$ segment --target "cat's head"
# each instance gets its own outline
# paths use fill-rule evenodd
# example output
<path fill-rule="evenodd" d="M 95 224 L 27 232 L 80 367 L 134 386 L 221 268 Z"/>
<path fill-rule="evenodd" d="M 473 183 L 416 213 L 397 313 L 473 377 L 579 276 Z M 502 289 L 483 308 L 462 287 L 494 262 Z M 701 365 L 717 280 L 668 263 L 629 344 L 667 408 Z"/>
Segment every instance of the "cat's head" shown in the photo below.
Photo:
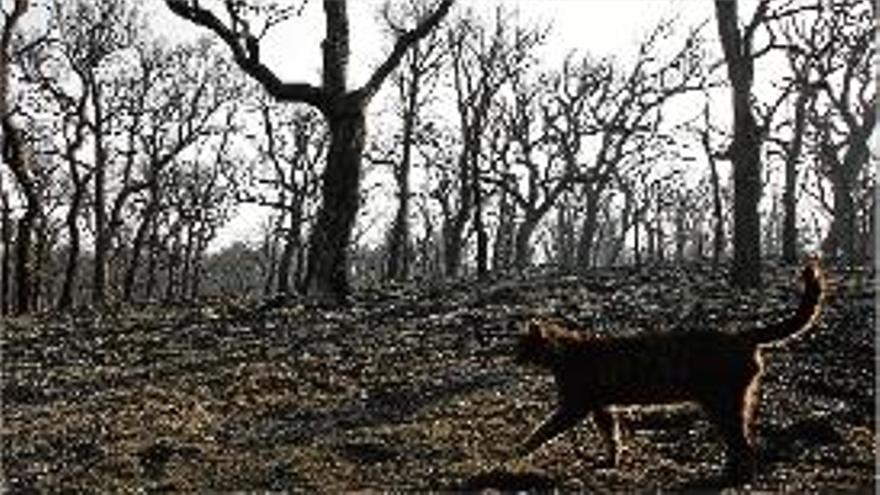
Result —
<path fill-rule="evenodd" d="M 548 365 L 548 354 L 553 343 L 553 339 L 552 330 L 547 322 L 532 318 L 527 320 L 521 324 L 521 328 L 517 340 L 514 353 L 514 361 L 518 364 L 525 364 Z"/>

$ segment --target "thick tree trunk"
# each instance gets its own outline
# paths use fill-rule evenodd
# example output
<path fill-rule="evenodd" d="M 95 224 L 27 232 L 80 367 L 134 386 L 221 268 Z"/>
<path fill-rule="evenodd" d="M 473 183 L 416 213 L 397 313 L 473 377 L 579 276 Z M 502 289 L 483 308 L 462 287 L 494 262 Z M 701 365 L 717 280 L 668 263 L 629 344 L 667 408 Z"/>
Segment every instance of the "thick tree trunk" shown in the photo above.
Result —
<path fill-rule="evenodd" d="M 573 269 L 575 264 L 575 236 L 571 210 L 567 197 L 563 199 L 557 209 L 557 249 L 558 263 L 560 267 L 567 271 Z"/>
<path fill-rule="evenodd" d="M 599 193 L 591 188 L 586 195 L 586 206 L 582 225 L 580 242 L 578 243 L 577 260 L 579 270 L 587 270 L 592 266 L 592 262 L 596 233 L 598 228 L 599 198 Z"/>
<path fill-rule="evenodd" d="M 306 279 L 307 294 L 341 303 L 351 292 L 348 272 L 349 245 L 360 201 L 361 158 L 365 142 L 365 120 L 362 106 L 355 103 L 342 106 L 343 112 L 329 115 L 330 141 L 326 165 L 322 182 L 322 203 L 310 236 L 309 251 L 309 263 Z"/>
<path fill-rule="evenodd" d="M 301 250 L 300 241 L 301 215 L 300 209 L 301 201 L 297 199 L 293 200 L 299 202 L 290 213 L 290 217 L 285 240 L 285 245 L 279 260 L 278 269 L 278 293 L 282 295 L 288 295 L 292 293 L 292 289 L 291 282 L 292 276 L 291 272 L 294 265 L 294 256 L 298 255 Z M 299 286 L 296 282 L 293 286 Z"/>
<path fill-rule="evenodd" d="M 515 225 L 514 220 L 515 208 L 506 192 L 502 191 L 499 201 L 498 212 L 498 223 L 495 234 L 495 242 L 493 247 L 492 262 L 493 270 L 505 270 L 509 269 L 514 258 L 515 249 L 514 246 Z"/>
<path fill-rule="evenodd" d="M 797 165 L 799 161 L 803 145 L 803 137 L 806 121 L 806 107 L 811 94 L 805 90 L 801 90 L 797 97 L 795 104 L 794 126 L 792 140 L 786 153 L 785 170 L 785 183 L 783 197 L 783 221 L 782 244 L 782 257 L 784 263 L 793 264 L 798 262 L 797 255 L 797 240 L 796 213 L 797 199 L 796 195 Z"/>
<path fill-rule="evenodd" d="M 754 62 L 747 41 L 739 32 L 736 0 L 716 0 L 716 16 L 719 32 L 732 89 L 732 97 L 734 116 L 734 135 L 730 150 L 734 180 L 734 221 L 733 238 L 734 250 L 731 277 L 733 285 L 743 288 L 754 288 L 760 286 L 760 251 L 761 243 L 760 220 L 757 208 L 762 189 L 760 169 L 761 132 L 752 113 L 752 88 L 754 76 Z M 760 8 L 766 8 L 766 2 L 762 1 Z"/>
<path fill-rule="evenodd" d="M 531 264 L 532 258 L 531 238 L 538 224 L 538 219 L 527 216 L 517 229 L 515 237 L 515 266 L 518 271 L 522 272 Z"/>
<path fill-rule="evenodd" d="M 3 134 L 2 151 L 3 159 L 10 168 L 25 197 L 25 210 L 17 225 L 16 233 L 14 271 L 15 293 L 15 302 L 14 311 L 16 315 L 27 314 L 32 308 L 34 286 L 33 232 L 36 221 L 40 213 L 40 199 L 37 191 L 37 187 L 30 174 L 29 155 L 22 140 L 21 132 L 12 122 L 9 116 L 3 115 L 1 121 Z"/>
<path fill-rule="evenodd" d="M 823 243 L 823 250 L 828 256 L 840 259 L 846 263 L 851 264 L 856 262 L 856 212 L 851 184 L 838 174 L 833 174 L 832 178 L 834 209 L 834 217 L 827 236 Z"/>
<path fill-rule="evenodd" d="M 65 221 L 69 237 L 69 248 L 67 254 L 67 259 L 65 264 L 64 277 L 57 306 L 59 310 L 63 311 L 71 308 L 73 304 L 73 294 L 78 272 L 78 266 L 81 246 L 80 232 L 78 222 L 83 198 L 85 185 L 74 181 L 74 189 L 71 199 L 71 203 L 68 210 Z"/>
<path fill-rule="evenodd" d="M 10 284 L 11 262 L 12 258 L 11 254 L 13 241 L 12 236 L 11 214 L 10 210 L 8 196 L 4 190 L 0 199 L 2 202 L 2 219 L 0 219 L 0 236 L 2 236 L 3 250 L 2 260 L 0 260 L 0 315 L 8 315 L 10 311 Z"/>
<path fill-rule="evenodd" d="M 124 276 L 123 285 L 123 300 L 130 303 L 133 299 L 137 272 L 140 267 L 143 250 L 150 232 L 150 228 L 155 219 L 159 209 L 158 198 L 158 191 L 153 190 L 148 204 L 136 232 L 132 243 L 130 259 Z"/>

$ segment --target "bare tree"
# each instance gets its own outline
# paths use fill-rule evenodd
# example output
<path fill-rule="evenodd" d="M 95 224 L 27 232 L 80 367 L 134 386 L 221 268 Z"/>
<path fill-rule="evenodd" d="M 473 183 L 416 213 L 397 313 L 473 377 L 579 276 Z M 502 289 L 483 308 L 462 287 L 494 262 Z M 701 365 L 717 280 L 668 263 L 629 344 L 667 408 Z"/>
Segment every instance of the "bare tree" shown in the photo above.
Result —
<path fill-rule="evenodd" d="M 751 288 L 760 286 L 761 232 L 758 205 L 762 192 L 761 152 L 775 113 L 788 94 L 796 85 L 790 84 L 760 116 L 753 90 L 755 79 L 755 61 L 773 51 L 788 47 L 778 41 L 778 27 L 780 22 L 816 8 L 816 3 L 798 4 L 792 1 L 774 3 L 767 0 L 759 1 L 750 19 L 741 27 L 739 22 L 738 2 L 734 0 L 715 0 L 717 25 L 732 92 L 732 104 L 734 117 L 732 142 L 726 154 L 733 164 L 734 190 L 733 263 L 731 269 L 732 282 L 738 287 Z M 767 39 L 757 46 L 756 37 L 760 29 Z"/>
<path fill-rule="evenodd" d="M 487 145 L 485 135 L 490 126 L 490 116 L 497 101 L 496 96 L 518 70 L 524 69 L 529 60 L 531 50 L 543 41 L 545 34 L 544 30 L 519 26 L 514 21 L 515 16 L 498 7 L 489 26 L 472 14 L 462 16 L 448 32 L 448 37 L 458 120 L 459 148 L 455 159 L 454 192 L 448 182 L 442 199 L 445 203 L 442 230 L 445 272 L 448 277 L 457 275 L 461 267 L 467 230 L 469 224 L 477 237 L 476 263 L 478 276 L 483 277 L 488 273 L 488 232 L 486 228 L 484 210 L 486 199 L 484 193 L 485 179 L 481 162 Z"/>
<path fill-rule="evenodd" d="M 35 163 L 22 129 L 13 120 L 14 110 L 11 103 L 12 97 L 10 83 L 12 60 L 12 43 L 17 24 L 29 8 L 29 0 L 15 0 L 11 13 L 3 11 L 3 23 L 0 29 L 0 126 L 2 126 L 2 141 L 0 145 L 3 161 L 10 169 L 18 187 L 25 199 L 25 211 L 17 223 L 16 236 L 14 279 L 16 294 L 14 309 L 15 314 L 24 314 L 33 309 L 33 254 L 32 237 L 35 224 L 41 214 L 41 200 L 34 174 Z M 4 209 L 8 208 L 8 199 L 4 199 Z"/>
<path fill-rule="evenodd" d="M 869 198 L 871 188 L 861 191 L 861 177 L 871 177 L 866 168 L 870 161 L 869 140 L 876 126 L 876 85 L 874 68 L 876 63 L 876 22 L 870 2 L 862 1 L 828 6 L 820 11 L 818 22 L 822 24 L 822 32 L 815 37 L 805 50 L 814 54 L 817 69 L 823 80 L 819 101 L 808 117 L 816 130 L 816 151 L 820 173 L 830 181 L 833 190 L 832 224 L 822 244 L 823 252 L 832 257 L 841 257 L 847 264 L 864 262 L 866 252 L 859 248 L 859 195 Z"/>
<path fill-rule="evenodd" d="M 493 153 L 492 165 L 494 174 L 486 178 L 501 187 L 505 198 L 522 211 L 523 217 L 511 234 L 515 268 L 522 271 L 530 264 L 532 255 L 531 240 L 537 226 L 563 193 L 571 189 L 576 180 L 583 180 L 576 159 L 566 159 L 566 153 L 578 154 L 583 137 L 600 132 L 594 128 L 578 128 L 570 140 L 566 140 L 553 130 L 564 114 L 573 117 L 581 111 L 592 92 L 600 90 L 603 79 L 600 67 L 593 67 L 587 59 L 576 69 L 567 58 L 561 72 L 543 76 L 529 83 L 525 79 L 521 67 L 512 67 L 512 100 L 499 121 L 504 128 L 506 144 Z M 495 242 L 506 242 L 502 239 Z"/>
<path fill-rule="evenodd" d="M 592 92 L 584 103 L 582 111 L 561 111 L 551 128 L 558 136 L 555 141 L 562 144 L 562 156 L 581 172 L 580 190 L 585 202 L 578 245 L 577 262 L 583 268 L 587 268 L 593 259 L 593 247 L 597 231 L 601 200 L 622 167 L 634 163 L 636 157 L 641 161 L 653 162 L 663 156 L 675 157 L 675 142 L 671 135 L 670 124 L 664 121 L 663 110 L 665 104 L 678 95 L 704 89 L 710 83 L 704 70 L 704 54 L 701 46 L 700 27 L 690 29 L 679 49 L 664 57 L 657 55 L 660 44 L 671 37 L 675 30 L 674 21 L 661 21 L 639 47 L 638 57 L 630 70 L 622 74 L 619 68 L 607 62 L 599 89 Z M 598 146 L 590 160 L 586 160 L 579 144 L 585 129 L 598 129 Z M 588 73 L 580 77 L 598 77 Z"/>
<path fill-rule="evenodd" d="M 399 140 L 400 156 L 396 159 L 391 159 L 397 190 L 398 205 L 388 237 L 386 253 L 385 276 L 391 280 L 403 281 L 409 277 L 412 254 L 411 249 L 410 217 L 412 197 L 410 179 L 413 162 L 413 149 L 417 142 L 420 128 L 431 129 L 430 125 L 422 126 L 423 108 L 435 98 L 434 91 L 439 81 L 446 53 L 441 33 L 435 30 L 423 39 L 415 42 L 405 57 L 395 79 L 398 100 L 397 113 L 401 121 L 402 129 Z M 385 19 L 389 29 L 398 36 L 406 31 L 404 24 L 408 22 L 416 22 L 427 15 L 428 4 L 422 0 L 410 0 L 401 5 L 401 11 L 396 15 L 402 19 L 394 19 L 395 14 L 390 11 L 390 4 L 386 4 Z"/>
<path fill-rule="evenodd" d="M 267 97 L 260 95 L 257 99 L 257 107 L 263 130 L 253 138 L 258 164 L 254 165 L 249 187 L 239 190 L 239 201 L 256 204 L 274 209 L 277 213 L 272 230 L 267 233 L 270 245 L 279 237 L 284 242 L 280 254 L 269 252 L 267 258 L 269 265 L 267 284 L 274 283 L 278 294 L 285 295 L 292 293 L 294 287 L 301 288 L 305 268 L 306 238 L 308 227 L 313 226 L 319 180 L 320 162 L 326 151 L 328 136 L 327 129 L 316 112 L 309 108 L 281 107 L 272 104 Z"/>
<path fill-rule="evenodd" d="M 218 136 L 217 154 L 209 160 L 208 173 L 216 175 L 228 160 L 230 134 L 239 128 L 233 124 L 237 108 L 232 102 L 240 98 L 243 93 L 241 81 L 229 76 L 229 71 L 217 70 L 225 65 L 208 40 L 203 39 L 191 44 L 186 44 L 167 50 L 155 43 L 146 42 L 137 47 L 138 63 L 138 82 L 128 100 L 126 110 L 131 117 L 130 125 L 126 126 L 128 144 L 124 147 L 128 161 L 135 161 L 144 172 L 139 178 L 132 177 L 117 196 L 114 205 L 111 235 L 117 237 L 123 222 L 121 212 L 128 208 L 132 198 L 143 198 L 144 207 L 139 208 L 139 222 L 134 229 L 123 281 L 123 298 L 127 301 L 132 299 L 136 275 L 141 266 L 142 255 L 151 228 L 156 228 L 157 216 L 164 203 L 163 199 L 168 193 L 162 190 L 163 176 L 171 166 L 194 147 L 198 148 Z"/>
<path fill-rule="evenodd" d="M 320 87 L 305 83 L 285 83 L 260 58 L 260 39 L 270 27 L 291 15 L 290 10 L 280 9 L 274 4 L 263 8 L 243 2 L 225 2 L 225 12 L 230 22 L 226 24 L 212 11 L 196 1 L 180 0 L 165 0 L 169 9 L 181 17 L 211 30 L 228 45 L 238 66 L 262 85 L 272 96 L 281 101 L 300 102 L 316 107 L 327 120 L 331 132 L 326 165 L 323 173 L 322 202 L 309 244 L 309 262 L 305 286 L 308 294 L 340 301 L 349 293 L 348 268 L 348 250 L 359 204 L 361 160 L 365 142 L 365 109 L 382 84 L 398 65 L 409 48 L 435 28 L 450 9 L 454 0 L 441 0 L 437 7 L 414 28 L 403 33 L 396 40 L 393 50 L 362 87 L 352 90 L 348 88 L 347 75 L 349 59 L 349 21 L 346 0 L 323 0 L 326 37 L 322 45 L 323 55 L 322 83 Z M 266 14 L 261 32 L 252 32 L 248 11 Z"/>

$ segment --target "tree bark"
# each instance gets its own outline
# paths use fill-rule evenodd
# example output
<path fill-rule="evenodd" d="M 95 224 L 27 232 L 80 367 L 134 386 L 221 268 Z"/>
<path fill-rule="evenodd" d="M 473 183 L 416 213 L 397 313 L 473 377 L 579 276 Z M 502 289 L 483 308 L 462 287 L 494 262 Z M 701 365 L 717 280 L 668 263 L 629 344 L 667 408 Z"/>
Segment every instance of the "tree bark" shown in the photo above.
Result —
<path fill-rule="evenodd" d="M 32 233 L 36 219 L 41 213 L 41 203 L 37 187 L 32 176 L 32 158 L 26 145 L 21 130 L 12 122 L 12 112 L 9 105 L 10 91 L 12 38 L 18 22 L 30 6 L 28 0 L 15 0 L 12 11 L 4 15 L 5 19 L 0 36 L 0 126 L 2 126 L 2 141 L 0 145 L 3 160 L 11 170 L 14 178 L 25 198 L 25 212 L 19 220 L 16 233 L 14 271 L 16 294 L 14 314 L 19 315 L 28 313 L 31 309 L 33 287 L 32 256 Z"/>
<path fill-rule="evenodd" d="M 322 184 L 322 201 L 314 227 L 310 235 L 308 265 L 306 277 L 306 291 L 311 295 L 327 297 L 340 302 L 350 294 L 348 270 L 349 264 L 349 247 L 360 200 L 361 160 L 365 142 L 365 119 L 363 111 L 359 104 L 352 103 L 344 106 L 339 113 L 327 115 L 331 138 Z"/>
<path fill-rule="evenodd" d="M 105 185 L 106 181 L 107 153 L 104 145 L 102 125 L 104 119 L 100 92 L 97 82 L 93 81 L 90 85 L 93 92 L 92 97 L 95 127 L 94 134 L 94 173 L 93 210 L 95 225 L 95 240 L 94 263 L 92 278 L 92 303 L 97 306 L 102 306 L 106 303 L 107 261 L 109 250 L 109 235 L 107 223 L 106 194 Z"/>
<path fill-rule="evenodd" d="M 69 237 L 69 245 L 65 267 L 64 276 L 57 306 L 59 310 L 63 311 L 71 308 L 73 304 L 73 294 L 78 272 L 78 266 L 81 247 L 80 231 L 78 222 L 86 185 L 73 178 L 74 189 L 65 221 Z"/>
<path fill-rule="evenodd" d="M 812 94 L 802 87 L 795 101 L 793 131 L 792 140 L 786 151 L 785 162 L 785 183 L 783 197 L 783 213 L 782 253 L 783 263 L 794 264 L 798 262 L 797 255 L 797 198 L 796 194 L 797 168 L 803 146 L 803 136 L 805 128 L 807 104 Z"/>
<path fill-rule="evenodd" d="M 0 236 L 2 236 L 3 250 L 2 260 L 0 260 L 0 315 L 7 316 L 10 312 L 10 278 L 12 257 L 11 255 L 12 237 L 11 214 L 8 196 L 6 191 L 0 191 L 0 207 L 2 207 L 0 222 Z"/>
<path fill-rule="evenodd" d="M 752 23 L 747 28 L 745 34 L 740 33 L 738 26 L 737 2 L 733 0 L 715 0 L 718 28 L 732 89 L 732 99 L 734 115 L 734 133 L 729 155 L 733 166 L 734 186 L 734 219 L 733 240 L 734 248 L 731 278 L 733 285 L 742 288 L 756 288 L 761 284 L 760 261 L 761 234 L 758 207 L 762 187 L 760 153 L 762 139 L 761 132 L 752 112 L 752 88 L 754 77 L 754 62 L 751 51 L 751 37 L 763 10 L 767 9 L 767 0 L 761 0 Z"/>
<path fill-rule="evenodd" d="M 584 271 L 589 269 L 592 265 L 592 261 L 596 234 L 598 226 L 599 200 L 599 193 L 594 185 L 590 184 L 586 186 L 584 218 L 582 222 L 581 235 L 578 245 L 577 256 L 578 269 Z"/>

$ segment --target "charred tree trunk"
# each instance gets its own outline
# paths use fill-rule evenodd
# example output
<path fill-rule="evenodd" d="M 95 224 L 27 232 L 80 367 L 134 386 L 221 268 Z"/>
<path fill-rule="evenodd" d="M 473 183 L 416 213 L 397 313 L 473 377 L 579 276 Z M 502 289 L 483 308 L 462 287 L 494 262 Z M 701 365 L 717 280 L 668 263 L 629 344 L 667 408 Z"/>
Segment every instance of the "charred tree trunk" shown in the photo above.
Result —
<path fill-rule="evenodd" d="M 295 267 L 295 257 L 301 258 L 300 252 L 302 251 L 300 232 L 302 220 L 302 201 L 295 198 L 293 207 L 290 213 L 289 223 L 285 237 L 285 244 L 279 260 L 278 271 L 278 293 L 282 295 L 288 295 L 292 293 L 293 287 L 298 287 L 299 267 Z M 292 279 L 298 281 L 291 286 Z M 297 272 L 292 274 L 293 271 Z"/>
<path fill-rule="evenodd" d="M 713 267 L 717 268 L 724 251 L 726 241 L 724 231 L 723 207 L 720 180 L 717 167 L 717 161 L 708 146 L 708 141 L 706 141 L 707 150 L 707 154 L 709 158 L 710 174 L 710 178 L 713 202 L 712 201 L 713 217 L 713 230 L 712 259 Z"/>
<path fill-rule="evenodd" d="M 476 270 L 478 280 L 485 280 L 488 276 L 489 241 L 487 232 L 484 221 L 484 200 L 479 168 L 476 155 L 473 159 L 474 173 L 474 219 L 473 223 L 476 236 Z"/>
<path fill-rule="evenodd" d="M 106 303 L 107 265 L 110 243 L 107 217 L 106 196 L 105 184 L 106 180 L 107 156 L 103 138 L 103 133 L 100 126 L 104 119 L 99 92 L 97 84 L 91 84 L 95 93 L 92 97 L 96 124 L 99 128 L 95 130 L 94 155 L 95 159 L 93 205 L 95 228 L 95 242 L 94 263 L 92 281 L 92 303 L 97 306 L 102 306 Z"/>
<path fill-rule="evenodd" d="M 786 152 L 785 163 L 785 181 L 784 192 L 782 198 L 783 210 L 782 253 L 783 263 L 794 264 L 798 262 L 797 255 L 797 198 L 796 194 L 797 168 L 803 145 L 803 137 L 806 121 L 806 108 L 811 94 L 804 89 L 799 92 L 795 103 L 794 126 L 792 140 Z"/>
<path fill-rule="evenodd" d="M 144 247 L 147 242 L 151 229 L 151 225 L 155 222 L 155 218 L 159 210 L 158 190 L 152 187 L 149 202 L 144 212 L 140 223 L 137 229 L 132 243 L 130 259 L 124 276 L 123 285 L 123 300 L 130 303 L 133 299 L 137 272 L 140 267 Z"/>
<path fill-rule="evenodd" d="M 515 208 L 506 191 L 502 190 L 499 202 L 498 225 L 496 230 L 492 264 L 494 270 L 505 270 L 509 269 L 515 252 L 514 244 L 515 228 L 514 220 Z"/>
<path fill-rule="evenodd" d="M 579 270 L 586 270 L 590 268 L 592 263 L 595 240 L 598 227 L 599 201 L 599 193 L 593 185 L 589 185 L 585 195 L 586 202 L 581 231 L 581 237 L 578 244 L 577 253 L 577 262 Z"/>
<path fill-rule="evenodd" d="M 32 309 L 34 285 L 33 234 L 35 223 L 40 213 L 40 200 L 36 185 L 31 175 L 29 157 L 20 131 L 12 122 L 8 115 L 4 115 L 1 121 L 3 134 L 2 151 L 3 160 L 10 168 L 25 197 L 25 210 L 17 224 L 16 233 L 14 271 L 15 291 L 15 296 L 14 314 L 19 315 L 29 313 Z"/>
<path fill-rule="evenodd" d="M 538 224 L 538 219 L 533 217 L 527 216 L 517 229 L 515 239 L 515 266 L 518 271 L 522 272 L 531 264 L 532 256 L 531 238 Z"/>
<path fill-rule="evenodd" d="M 350 294 L 348 271 L 349 261 L 349 246 L 360 200 L 361 159 L 365 141 L 365 120 L 363 110 L 358 103 L 352 102 L 342 107 L 339 112 L 327 116 L 330 132 L 330 143 L 322 185 L 322 202 L 310 237 L 306 289 L 310 295 L 328 296 L 340 302 Z"/>
<path fill-rule="evenodd" d="M 761 233 L 758 206 L 762 187 L 760 153 L 762 140 L 761 131 L 752 112 L 752 88 L 754 77 L 754 62 L 751 51 L 751 38 L 755 24 L 751 24 L 745 35 L 740 33 L 738 26 L 737 2 L 729 0 L 716 0 L 716 19 L 732 89 L 732 98 L 734 117 L 733 139 L 729 152 L 733 167 L 734 185 L 734 227 L 733 238 L 734 248 L 731 278 L 734 285 L 743 288 L 754 288 L 759 286 L 761 281 L 760 266 Z M 767 8 L 767 0 L 761 0 L 756 17 Z"/>
<path fill-rule="evenodd" d="M 25 211 L 18 223 L 15 246 L 15 274 L 16 297 L 14 313 L 18 315 L 30 312 L 33 288 L 32 259 L 32 231 L 36 220 L 40 213 L 41 204 L 37 187 L 32 176 L 30 156 L 23 139 L 22 132 L 12 121 L 12 112 L 9 105 L 10 91 L 12 37 L 18 22 L 29 8 L 29 0 L 15 0 L 12 10 L 4 13 L 4 21 L 0 35 L 0 126 L 2 126 L 2 140 L 0 150 L 3 160 L 10 169 L 25 199 Z M 4 218 L 8 220 L 8 198 L 4 196 Z M 10 247 L 7 243 L 4 247 L 4 253 Z"/>
<path fill-rule="evenodd" d="M 409 82 L 406 97 L 406 109 L 403 116 L 402 154 L 400 163 L 396 166 L 395 177 L 398 189 L 398 207 L 389 237 L 386 267 L 386 278 L 400 282 L 406 280 L 409 276 L 411 255 L 410 248 L 410 227 L 409 223 L 411 194 L 410 189 L 410 173 L 412 166 L 412 153 L 415 127 L 418 109 L 418 100 L 420 85 L 420 74 L 416 69 L 412 69 L 413 78 Z M 406 80 L 400 83 L 406 85 Z M 415 61 L 411 66 L 416 65 Z"/>
<path fill-rule="evenodd" d="M 10 314 L 10 277 L 12 256 L 11 255 L 12 237 L 11 214 L 8 197 L 5 191 L 0 191 L 0 207 L 2 207 L 0 222 L 0 236 L 2 236 L 3 250 L 2 260 L 0 260 L 0 315 L 4 316 Z"/>
<path fill-rule="evenodd" d="M 81 248 L 81 237 L 78 222 L 87 185 L 87 181 L 81 180 L 74 171 L 73 183 L 74 187 L 65 221 L 69 238 L 69 246 L 62 285 L 57 305 L 58 309 L 62 311 L 72 308 L 74 290 L 78 274 L 78 266 Z M 72 170 L 75 165 L 71 164 Z"/>

